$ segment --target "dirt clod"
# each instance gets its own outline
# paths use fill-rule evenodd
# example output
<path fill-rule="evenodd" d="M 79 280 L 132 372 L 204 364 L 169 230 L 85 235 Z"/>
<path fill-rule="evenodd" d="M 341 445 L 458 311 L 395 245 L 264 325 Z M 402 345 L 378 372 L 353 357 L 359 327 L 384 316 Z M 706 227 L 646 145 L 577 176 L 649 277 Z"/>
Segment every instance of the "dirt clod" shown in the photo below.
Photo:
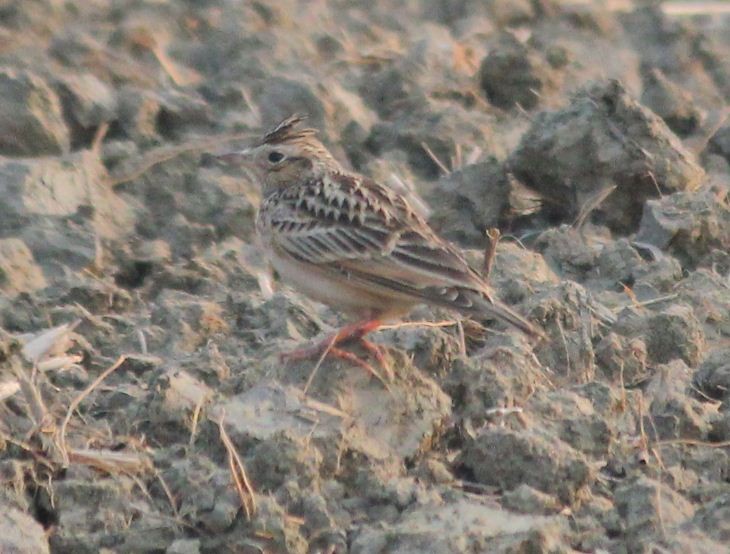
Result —
<path fill-rule="evenodd" d="M 200 554 L 491 553 L 713 553 L 727 551 L 730 496 L 730 129 L 726 115 L 730 88 L 730 19 L 712 3 L 495 0 L 368 2 L 261 0 L 256 2 L 143 0 L 127 3 L 30 0 L 0 5 L 0 552 Z M 286 285 L 270 267 L 257 240 L 255 217 L 263 192 L 253 175 L 217 161 L 214 155 L 248 147 L 266 129 L 296 111 L 304 116 L 339 162 L 397 191 L 483 275 L 494 296 L 537 326 L 546 336 L 534 339 L 491 320 L 478 321 L 425 304 L 369 335 L 384 357 L 356 342 L 342 347 L 371 364 L 371 372 L 343 358 L 293 360 L 281 355 L 323 341 L 349 320 L 334 307 L 322 306 Z"/>

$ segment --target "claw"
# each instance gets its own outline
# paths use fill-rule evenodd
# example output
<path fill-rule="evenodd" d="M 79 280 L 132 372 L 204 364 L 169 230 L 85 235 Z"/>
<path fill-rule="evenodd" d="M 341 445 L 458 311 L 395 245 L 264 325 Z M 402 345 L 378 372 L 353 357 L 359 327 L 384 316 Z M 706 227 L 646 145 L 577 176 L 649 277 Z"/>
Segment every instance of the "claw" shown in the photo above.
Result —
<path fill-rule="evenodd" d="M 280 360 L 285 361 L 312 359 L 327 357 L 339 358 L 359 366 L 364 369 L 383 384 L 386 389 L 390 391 L 388 383 L 373 366 L 356 355 L 337 347 L 343 343 L 358 342 L 375 359 L 380 367 L 389 370 L 388 364 L 382 348 L 363 337 L 380 326 L 380 322 L 376 320 L 368 320 L 344 327 L 333 335 L 315 345 L 280 354 Z M 314 376 L 314 371 L 307 383 L 307 387 Z"/>

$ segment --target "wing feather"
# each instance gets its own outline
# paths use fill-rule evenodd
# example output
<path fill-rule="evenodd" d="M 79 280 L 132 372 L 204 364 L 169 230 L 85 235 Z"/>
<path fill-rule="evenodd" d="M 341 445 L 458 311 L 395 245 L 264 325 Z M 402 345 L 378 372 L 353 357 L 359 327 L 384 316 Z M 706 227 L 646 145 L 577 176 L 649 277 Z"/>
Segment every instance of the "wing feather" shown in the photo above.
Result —
<path fill-rule="evenodd" d="M 467 263 L 461 254 L 435 234 L 402 197 L 365 178 L 343 174 L 333 174 L 326 180 L 299 185 L 281 195 L 274 204 L 275 210 L 268 219 L 274 246 L 299 260 L 317 265 L 343 264 L 331 269 L 339 271 L 345 268 L 356 269 L 363 274 L 390 274 L 415 285 L 477 284 Z"/>
<path fill-rule="evenodd" d="M 264 233 L 278 251 L 299 260 L 369 287 L 462 311 L 470 314 L 493 315 L 507 321 L 529 333 L 537 333 L 532 325 L 506 306 L 494 300 L 488 287 L 457 249 L 437 236 L 428 225 L 408 204 L 405 198 L 366 178 L 347 174 L 333 174 L 319 180 L 295 185 L 263 203 L 258 224 L 268 226 Z"/>

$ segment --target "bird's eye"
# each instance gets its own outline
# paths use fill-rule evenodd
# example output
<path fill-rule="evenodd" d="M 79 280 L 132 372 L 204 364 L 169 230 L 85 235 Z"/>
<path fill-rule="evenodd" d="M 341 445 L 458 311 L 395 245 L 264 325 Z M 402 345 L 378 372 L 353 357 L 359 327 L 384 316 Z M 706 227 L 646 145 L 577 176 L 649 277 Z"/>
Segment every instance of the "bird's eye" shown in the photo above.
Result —
<path fill-rule="evenodd" d="M 283 160 L 284 156 L 285 155 L 280 152 L 276 151 L 272 151 L 268 156 L 268 161 L 272 163 L 277 163 Z"/>

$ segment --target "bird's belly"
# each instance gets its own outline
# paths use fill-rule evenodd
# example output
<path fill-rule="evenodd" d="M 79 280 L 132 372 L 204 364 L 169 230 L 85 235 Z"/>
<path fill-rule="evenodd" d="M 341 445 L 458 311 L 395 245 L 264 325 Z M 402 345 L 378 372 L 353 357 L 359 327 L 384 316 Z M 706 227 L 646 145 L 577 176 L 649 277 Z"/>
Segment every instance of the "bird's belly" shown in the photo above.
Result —
<path fill-rule="evenodd" d="M 288 257 L 271 255 L 271 264 L 285 282 L 314 300 L 328 305 L 338 310 L 366 317 L 399 315 L 407 312 L 414 303 L 412 299 L 397 298 L 392 295 L 380 294 L 376 291 L 364 288 L 356 283 L 347 281 L 344 277 L 338 278 L 323 270 Z"/>

